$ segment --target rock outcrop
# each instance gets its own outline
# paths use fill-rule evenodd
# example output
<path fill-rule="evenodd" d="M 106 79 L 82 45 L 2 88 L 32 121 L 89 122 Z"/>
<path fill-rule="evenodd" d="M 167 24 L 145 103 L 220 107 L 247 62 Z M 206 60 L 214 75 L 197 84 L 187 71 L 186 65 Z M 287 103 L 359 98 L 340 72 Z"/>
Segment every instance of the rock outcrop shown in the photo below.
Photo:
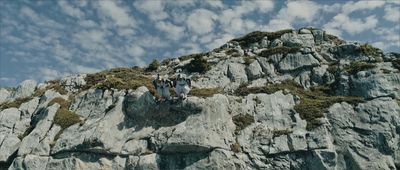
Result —
<path fill-rule="evenodd" d="M 27 80 L 15 89 L 0 89 L 0 169 L 122 169 L 290 169 L 332 170 L 337 169 L 400 169 L 400 70 L 392 65 L 399 59 L 399 55 L 387 54 L 371 46 L 345 42 L 316 28 L 303 28 L 299 30 L 286 30 L 274 33 L 256 32 L 229 42 L 221 47 L 210 52 L 164 62 L 155 72 L 147 72 L 139 68 L 120 68 L 93 74 L 71 76 L 36 87 L 36 82 Z M 175 70 L 181 70 L 192 78 L 193 89 L 186 101 L 174 100 L 170 102 L 157 102 L 151 82 L 157 71 L 173 78 Z M 205 59 L 203 71 L 190 72 L 186 69 L 196 56 Z"/>

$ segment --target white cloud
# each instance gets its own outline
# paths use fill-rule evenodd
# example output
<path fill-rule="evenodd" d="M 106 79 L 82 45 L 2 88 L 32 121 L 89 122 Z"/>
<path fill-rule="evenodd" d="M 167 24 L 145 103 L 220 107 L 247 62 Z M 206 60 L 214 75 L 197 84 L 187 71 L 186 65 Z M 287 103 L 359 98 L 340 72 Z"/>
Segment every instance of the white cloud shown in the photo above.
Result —
<path fill-rule="evenodd" d="M 145 53 L 144 49 L 142 47 L 135 45 L 131 45 L 127 50 L 128 54 L 129 54 L 136 57 L 140 57 L 144 55 Z"/>
<path fill-rule="evenodd" d="M 234 35 L 230 34 L 224 34 L 218 38 L 213 40 L 212 42 L 207 44 L 206 47 L 208 49 L 213 49 L 221 46 L 230 40 L 234 38 Z"/>
<path fill-rule="evenodd" d="M 383 6 L 385 3 L 385 1 L 371 1 L 367 0 L 369 1 L 363 1 L 353 2 L 351 1 L 343 5 L 342 10 L 343 13 L 345 14 L 349 14 L 356 11 L 363 10 L 371 10 L 376 8 L 379 7 Z"/>
<path fill-rule="evenodd" d="M 199 34 L 204 34 L 208 33 L 212 31 L 214 27 L 214 21 L 216 20 L 217 16 L 216 14 L 211 11 L 204 9 L 197 9 L 192 14 L 191 13 L 187 19 L 187 23 L 188 29 L 194 33 Z"/>
<path fill-rule="evenodd" d="M 83 27 L 88 28 L 98 27 L 98 25 L 95 21 L 91 20 L 80 20 L 79 19 L 78 24 Z"/>
<path fill-rule="evenodd" d="M 293 27 L 289 21 L 280 19 L 274 19 L 269 22 L 270 23 L 266 26 L 269 32 L 270 31 L 276 31 L 284 29 L 288 29 L 293 28 Z"/>
<path fill-rule="evenodd" d="M 322 7 L 316 3 L 311 1 L 289 1 L 286 3 L 286 7 L 281 9 L 278 13 L 278 18 L 282 20 L 286 20 L 290 23 L 299 21 L 312 22 L 319 15 L 317 15 Z"/>
<path fill-rule="evenodd" d="M 114 2 L 116 1 L 106 0 L 101 0 L 103 1 L 99 1 L 99 5 L 102 12 L 106 14 L 113 19 L 118 26 L 125 27 L 136 27 L 136 23 L 135 19 L 131 16 L 129 14 L 130 12 L 126 9 L 119 6 Z"/>
<path fill-rule="evenodd" d="M 389 21 L 395 22 L 399 23 L 400 21 L 400 7 L 396 6 L 387 6 L 386 8 L 385 6 L 384 12 L 385 10 L 385 14 L 383 18 Z"/>
<path fill-rule="evenodd" d="M 156 0 L 143 0 L 139 1 L 136 1 L 134 2 L 134 6 L 140 11 L 143 13 L 147 14 L 151 20 L 156 20 L 154 21 L 166 19 L 168 16 L 169 15 L 165 12 L 164 11 L 164 1 Z"/>
<path fill-rule="evenodd" d="M 217 0 L 210 0 L 206 1 L 201 1 L 204 3 L 206 3 L 204 4 L 213 8 L 218 8 L 216 9 L 224 8 L 224 6 L 223 1 Z"/>
<path fill-rule="evenodd" d="M 61 75 L 58 71 L 54 69 L 44 68 L 39 68 L 39 72 L 40 78 L 42 81 L 47 80 L 53 80 L 59 78 Z"/>
<path fill-rule="evenodd" d="M 69 4 L 68 1 L 58 1 L 58 4 L 65 13 L 73 17 L 78 18 L 79 18 L 79 19 L 84 17 L 86 15 L 78 8 L 76 8 Z"/>
<path fill-rule="evenodd" d="M 23 8 L 22 6 L 20 13 L 20 17 L 24 20 L 28 20 L 32 21 L 32 23 L 43 28 L 50 29 L 60 29 L 65 28 L 61 24 L 53 20 L 46 17 L 44 17 L 36 13 L 35 11 L 28 7 L 24 6 Z"/>
<path fill-rule="evenodd" d="M 183 37 L 185 29 L 184 27 L 177 26 L 169 22 L 161 21 L 160 21 L 155 24 L 155 26 L 156 28 L 162 31 L 163 31 L 168 34 L 166 37 L 166 38 L 174 40 L 178 40 Z"/>
<path fill-rule="evenodd" d="M 353 19 L 348 16 L 344 14 L 338 14 L 331 21 L 324 25 L 324 29 L 335 32 L 336 31 L 343 30 L 352 35 L 357 34 L 370 29 L 375 28 L 378 22 L 378 21 L 374 14 L 363 19 L 357 18 L 358 19 Z"/>

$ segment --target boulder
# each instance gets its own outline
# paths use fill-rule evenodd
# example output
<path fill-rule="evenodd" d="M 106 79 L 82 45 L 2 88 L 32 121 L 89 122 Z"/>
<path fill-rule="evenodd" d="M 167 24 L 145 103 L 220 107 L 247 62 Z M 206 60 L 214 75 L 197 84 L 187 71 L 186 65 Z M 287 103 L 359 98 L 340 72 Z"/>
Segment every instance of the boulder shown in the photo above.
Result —
<path fill-rule="evenodd" d="M 389 96 L 395 98 L 400 99 L 400 74 L 396 73 L 384 74 L 376 74 L 370 71 L 361 71 L 356 75 L 351 77 L 350 83 L 351 89 L 350 88 L 351 95 L 364 97 L 365 98 L 373 98 Z"/>
<path fill-rule="evenodd" d="M 72 92 L 76 92 L 80 89 L 86 85 L 86 81 L 85 80 L 86 74 L 81 74 L 77 75 L 64 77 L 65 78 L 61 79 L 61 83 L 65 88 L 68 91 Z"/>
<path fill-rule="evenodd" d="M 244 83 L 248 81 L 248 78 L 245 69 L 245 65 L 238 63 L 230 63 L 229 65 L 228 63 L 228 68 L 227 75 L 230 79 L 231 81 L 240 83 Z"/>
<path fill-rule="evenodd" d="M 291 54 L 287 54 L 286 57 L 282 59 L 279 63 L 279 69 L 282 71 L 292 71 L 308 67 L 314 67 L 319 65 L 319 63 L 311 54 L 307 54 L 295 53 L 294 54 L 290 53 Z"/>
<path fill-rule="evenodd" d="M 22 82 L 21 82 L 19 86 L 18 86 L 16 90 L 13 94 L 12 97 L 13 99 L 22 98 L 30 96 L 34 93 L 37 84 L 36 81 L 32 80 L 26 80 Z"/>
<path fill-rule="evenodd" d="M 0 104 L 6 102 L 9 98 L 11 95 L 11 91 L 10 93 L 7 89 L 1 88 L 0 89 Z"/>
<path fill-rule="evenodd" d="M 260 65 L 256 59 L 255 61 L 254 61 L 246 67 L 247 77 L 250 79 L 248 80 L 253 80 L 259 78 L 264 74 Z"/>

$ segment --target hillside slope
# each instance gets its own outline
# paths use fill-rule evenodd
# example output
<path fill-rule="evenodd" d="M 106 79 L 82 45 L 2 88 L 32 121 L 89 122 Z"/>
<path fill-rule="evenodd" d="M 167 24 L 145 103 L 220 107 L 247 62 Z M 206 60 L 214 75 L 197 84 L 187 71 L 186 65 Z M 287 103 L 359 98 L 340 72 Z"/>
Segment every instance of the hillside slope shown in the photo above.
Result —
<path fill-rule="evenodd" d="M 156 62 L 149 68 L 117 68 L 93 74 L 85 74 L 67 77 L 37 85 L 35 81 L 27 80 L 15 89 L 0 89 L 0 169 L 201 169 L 400 169 L 400 54 L 384 52 L 367 44 L 349 43 L 316 28 L 304 28 L 299 30 L 284 30 L 276 32 L 254 32 L 226 43 L 221 47 L 206 53 L 195 54 L 162 61 L 159 67 Z M 151 82 L 157 72 L 173 78 L 177 70 L 181 70 L 192 78 L 194 88 L 186 101 L 155 103 L 157 96 Z"/>

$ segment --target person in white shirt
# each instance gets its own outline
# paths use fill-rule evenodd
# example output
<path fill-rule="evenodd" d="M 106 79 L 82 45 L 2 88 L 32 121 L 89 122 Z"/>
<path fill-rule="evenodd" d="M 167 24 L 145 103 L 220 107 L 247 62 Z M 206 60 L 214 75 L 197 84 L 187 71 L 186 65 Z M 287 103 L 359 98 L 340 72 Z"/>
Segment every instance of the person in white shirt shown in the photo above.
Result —
<path fill-rule="evenodd" d="M 160 101 L 164 101 L 172 99 L 171 98 L 170 93 L 169 91 L 172 86 L 172 82 L 167 78 L 165 77 L 163 78 L 158 74 L 156 78 L 153 82 L 153 84 L 156 89 L 158 94 L 161 98 Z"/>
<path fill-rule="evenodd" d="M 191 80 L 186 78 L 185 77 L 183 74 L 178 74 L 178 75 L 175 81 L 174 82 L 175 91 L 177 95 L 178 95 L 180 99 L 185 100 L 187 98 L 187 94 L 190 92 L 191 88 Z"/>

